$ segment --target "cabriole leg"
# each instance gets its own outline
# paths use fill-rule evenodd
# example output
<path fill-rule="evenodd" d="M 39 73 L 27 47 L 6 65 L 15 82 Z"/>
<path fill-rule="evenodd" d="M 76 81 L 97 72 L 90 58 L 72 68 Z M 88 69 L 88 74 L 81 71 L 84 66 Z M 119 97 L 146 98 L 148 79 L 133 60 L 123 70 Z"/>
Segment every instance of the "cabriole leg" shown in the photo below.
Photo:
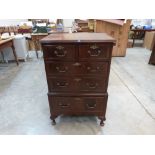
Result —
<path fill-rule="evenodd" d="M 101 116 L 98 116 L 98 117 L 101 121 L 100 122 L 100 126 L 104 126 L 105 117 Z"/>
<path fill-rule="evenodd" d="M 55 118 L 58 116 L 50 116 L 50 118 L 52 121 L 52 125 L 56 125 L 56 123 Z"/>

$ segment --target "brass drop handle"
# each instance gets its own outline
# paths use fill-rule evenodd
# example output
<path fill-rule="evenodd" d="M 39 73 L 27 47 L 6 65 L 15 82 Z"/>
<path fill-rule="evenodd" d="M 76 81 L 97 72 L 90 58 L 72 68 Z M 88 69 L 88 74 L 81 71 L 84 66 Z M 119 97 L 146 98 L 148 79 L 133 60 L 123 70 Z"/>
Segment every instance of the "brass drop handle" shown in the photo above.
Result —
<path fill-rule="evenodd" d="M 81 81 L 81 78 L 76 78 L 73 80 L 77 82 Z"/>
<path fill-rule="evenodd" d="M 88 109 L 94 109 L 96 107 L 96 103 L 92 104 L 86 103 L 88 104 L 86 104 Z"/>
<path fill-rule="evenodd" d="M 92 68 L 88 66 L 87 69 L 88 70 L 91 72 L 98 72 L 96 71 L 100 69 L 100 67 L 96 67 L 96 69 L 90 69 Z"/>
<path fill-rule="evenodd" d="M 57 46 L 56 49 L 61 50 L 65 48 L 62 46 Z"/>
<path fill-rule="evenodd" d="M 59 52 L 55 50 L 54 53 L 57 57 L 64 57 L 67 53 L 67 51 L 63 51 Z M 62 52 L 62 53 L 61 54 L 61 52 Z"/>
<path fill-rule="evenodd" d="M 68 67 L 64 67 L 64 69 L 59 69 L 61 68 L 57 66 L 56 68 L 58 72 L 64 73 L 65 72 L 68 70 Z"/>
<path fill-rule="evenodd" d="M 63 108 L 66 108 L 70 106 L 70 104 L 68 103 L 64 104 L 66 103 L 59 103 L 59 106 Z"/>
<path fill-rule="evenodd" d="M 88 50 L 89 55 L 91 56 L 95 56 L 95 57 L 100 55 L 101 51 L 102 50 L 98 50 L 92 51 Z"/>
<path fill-rule="evenodd" d="M 82 101 L 82 99 L 77 97 L 74 99 L 77 101 Z"/>
<path fill-rule="evenodd" d="M 98 83 L 93 84 L 95 83 L 87 83 L 87 86 L 92 89 L 96 88 L 98 85 Z"/>
<path fill-rule="evenodd" d="M 76 67 L 82 66 L 80 65 L 82 64 L 77 62 L 72 65 L 74 66 L 78 66 Z"/>
<path fill-rule="evenodd" d="M 57 82 L 57 86 L 61 87 L 65 87 L 69 84 L 66 82 Z"/>

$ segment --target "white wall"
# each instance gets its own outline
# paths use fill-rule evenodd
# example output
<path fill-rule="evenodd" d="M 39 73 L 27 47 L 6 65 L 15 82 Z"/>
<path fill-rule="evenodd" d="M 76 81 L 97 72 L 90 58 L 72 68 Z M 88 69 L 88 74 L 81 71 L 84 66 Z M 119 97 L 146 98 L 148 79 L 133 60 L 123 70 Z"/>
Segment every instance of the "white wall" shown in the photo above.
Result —
<path fill-rule="evenodd" d="M 73 24 L 72 24 L 74 20 L 75 19 L 63 19 L 63 23 L 64 27 L 72 27 Z"/>
<path fill-rule="evenodd" d="M 151 25 L 153 20 L 151 19 L 132 19 L 132 24 L 136 26 L 137 25 Z"/>
<path fill-rule="evenodd" d="M 18 25 L 22 22 L 26 22 L 29 20 L 25 19 L 0 19 L 0 26 L 14 26 Z M 72 27 L 72 22 L 73 24 L 74 19 L 63 19 L 63 23 L 65 27 Z M 50 21 L 56 21 L 56 19 L 50 19 Z"/>
<path fill-rule="evenodd" d="M 0 19 L 0 26 L 14 26 L 18 25 L 22 22 L 26 22 L 29 20 L 25 19 Z"/>

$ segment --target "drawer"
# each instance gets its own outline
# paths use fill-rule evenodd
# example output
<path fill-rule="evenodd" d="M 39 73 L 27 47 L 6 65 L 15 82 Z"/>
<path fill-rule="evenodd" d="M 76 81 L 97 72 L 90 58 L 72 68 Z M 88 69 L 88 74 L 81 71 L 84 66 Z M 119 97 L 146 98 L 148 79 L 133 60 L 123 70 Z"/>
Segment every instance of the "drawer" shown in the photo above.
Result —
<path fill-rule="evenodd" d="M 88 59 L 93 60 L 99 60 L 110 59 L 111 57 L 112 50 L 111 47 L 103 44 L 90 44 L 88 45 L 79 45 L 79 60 L 83 61 L 90 60 Z"/>
<path fill-rule="evenodd" d="M 108 69 L 108 62 L 78 62 L 55 62 L 47 61 L 45 62 L 47 73 L 47 75 L 55 75 L 53 74 L 60 75 L 77 74 L 81 74 L 94 75 L 99 74 L 100 76 L 107 75 Z"/>
<path fill-rule="evenodd" d="M 75 89 L 73 84 L 73 80 L 69 78 L 61 77 L 63 78 L 59 77 L 49 77 L 47 78 L 49 90 L 50 92 L 55 91 L 71 91 Z"/>
<path fill-rule="evenodd" d="M 86 91 L 93 92 L 106 92 L 106 78 L 104 77 L 98 77 L 100 78 L 92 77 L 84 77 L 81 76 L 77 77 L 69 77 L 71 78 L 65 77 L 48 77 L 48 84 L 49 90 L 50 92 L 55 91 L 77 91 L 75 92 L 83 91 L 88 92 Z"/>
<path fill-rule="evenodd" d="M 105 107 L 106 109 L 107 96 L 103 97 L 59 97 L 49 96 L 49 101 L 51 109 L 52 110 L 54 111 L 69 112 L 69 111 L 74 113 L 79 112 L 97 112 L 104 111 Z"/>
<path fill-rule="evenodd" d="M 43 53 L 45 59 L 56 60 L 74 60 L 75 58 L 75 46 L 73 45 L 42 45 Z"/>
<path fill-rule="evenodd" d="M 99 78 L 95 77 L 96 78 L 90 77 L 92 78 L 88 77 L 82 77 L 80 82 L 78 84 L 78 90 L 81 91 L 85 91 L 100 92 L 106 92 L 106 78 L 104 77 Z M 76 80 L 76 79 L 77 78 L 73 79 Z"/>

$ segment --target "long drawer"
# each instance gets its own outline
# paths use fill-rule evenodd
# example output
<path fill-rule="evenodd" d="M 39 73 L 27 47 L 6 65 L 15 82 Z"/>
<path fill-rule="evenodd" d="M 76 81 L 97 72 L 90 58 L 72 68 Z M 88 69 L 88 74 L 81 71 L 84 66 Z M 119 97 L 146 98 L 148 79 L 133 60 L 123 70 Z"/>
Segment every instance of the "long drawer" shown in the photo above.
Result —
<path fill-rule="evenodd" d="M 61 45 L 57 44 L 55 45 L 44 45 L 42 46 L 44 53 L 44 59 L 47 60 L 45 59 L 52 60 L 64 60 L 62 61 L 66 60 L 70 61 L 75 60 L 75 45 Z"/>
<path fill-rule="evenodd" d="M 49 61 L 45 61 L 46 68 L 47 72 L 47 75 L 65 75 L 76 74 L 80 74 L 93 75 L 100 74 L 100 76 L 104 76 L 107 75 L 108 67 L 108 62 L 57 62 Z"/>
<path fill-rule="evenodd" d="M 66 112 L 96 112 L 105 111 L 106 107 L 107 96 L 99 97 L 60 97 L 48 96 L 50 105 L 52 111 L 58 111 L 63 113 Z"/>
<path fill-rule="evenodd" d="M 74 77 L 70 76 L 72 77 L 49 77 L 47 78 L 48 82 L 49 91 L 51 92 L 56 91 L 81 91 L 102 92 L 106 92 L 106 77 L 86 77 L 78 76 Z"/>

